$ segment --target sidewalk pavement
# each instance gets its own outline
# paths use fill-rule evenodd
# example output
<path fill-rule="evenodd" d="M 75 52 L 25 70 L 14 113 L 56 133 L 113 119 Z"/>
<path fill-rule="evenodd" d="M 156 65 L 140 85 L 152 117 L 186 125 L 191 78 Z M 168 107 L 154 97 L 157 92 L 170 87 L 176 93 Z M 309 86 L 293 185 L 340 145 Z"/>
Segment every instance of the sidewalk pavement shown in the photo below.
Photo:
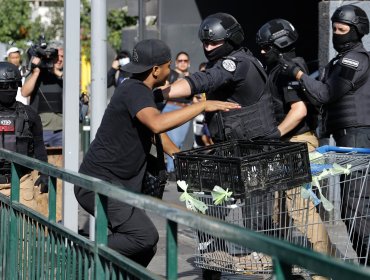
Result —
<path fill-rule="evenodd" d="M 190 228 L 180 225 L 178 227 L 178 280 L 198 280 L 202 279 L 202 269 L 195 267 L 194 260 L 194 256 L 196 245 L 193 232 Z M 166 221 L 161 217 L 148 213 L 153 222 L 156 226 L 159 233 L 159 241 L 157 247 L 157 252 L 148 267 L 148 269 L 164 277 L 166 276 Z M 163 200 L 169 202 L 185 207 L 184 203 L 179 201 L 180 193 L 177 191 L 176 182 L 168 182 L 165 189 Z"/>

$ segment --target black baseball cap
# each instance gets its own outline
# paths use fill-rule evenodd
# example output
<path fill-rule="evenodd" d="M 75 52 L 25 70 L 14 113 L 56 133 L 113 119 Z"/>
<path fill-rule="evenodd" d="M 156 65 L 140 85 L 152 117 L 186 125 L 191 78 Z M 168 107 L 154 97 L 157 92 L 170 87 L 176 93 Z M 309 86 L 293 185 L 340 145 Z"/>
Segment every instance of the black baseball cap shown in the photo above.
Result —
<path fill-rule="evenodd" d="M 146 39 L 137 43 L 133 49 L 132 54 L 132 58 L 130 62 L 122 67 L 122 70 L 131 73 L 142 73 L 146 71 L 155 66 L 161 65 L 170 61 L 171 59 L 171 52 L 169 47 L 162 41 L 158 39 Z"/>

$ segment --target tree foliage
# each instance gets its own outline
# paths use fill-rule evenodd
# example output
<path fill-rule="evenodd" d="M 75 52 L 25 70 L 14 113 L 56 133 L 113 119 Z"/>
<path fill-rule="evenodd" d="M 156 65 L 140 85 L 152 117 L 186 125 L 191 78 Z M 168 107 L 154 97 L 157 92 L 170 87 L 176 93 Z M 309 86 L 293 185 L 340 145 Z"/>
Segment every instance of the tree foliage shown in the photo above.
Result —
<path fill-rule="evenodd" d="M 112 10 L 108 13 L 107 17 L 108 37 L 108 42 L 117 53 L 120 50 L 122 41 L 122 31 L 124 27 L 135 25 L 137 21 L 137 17 L 131 17 L 127 15 L 127 8 L 118 9 Z M 81 0 L 82 7 L 81 8 L 81 46 L 83 54 L 88 58 L 90 57 L 91 43 L 91 10 L 90 1 L 86 0 Z"/>
<path fill-rule="evenodd" d="M 56 2 L 54 7 L 50 8 L 50 16 L 51 24 L 47 26 L 41 22 L 41 17 L 39 16 L 32 20 L 31 17 L 32 10 L 29 1 L 23 0 L 0 0 L 0 42 L 17 46 L 23 49 L 27 48 L 30 42 L 34 43 L 38 43 L 38 39 L 42 33 L 47 40 L 53 40 L 63 36 L 63 13 L 60 12 L 60 7 L 63 7 L 64 2 L 61 0 Z"/>
<path fill-rule="evenodd" d="M 127 9 L 122 8 L 122 9 L 115 10 L 111 10 L 108 15 L 107 19 L 108 29 L 108 41 L 113 49 L 117 52 L 121 49 L 122 39 L 122 31 L 124 27 L 135 25 L 137 21 L 137 17 L 131 17 L 127 15 Z"/>
<path fill-rule="evenodd" d="M 30 30 L 32 26 L 30 19 L 31 9 L 28 2 L 21 0 L 5 1 L 7 0 L 0 0 L 0 41 L 5 43 L 9 43 L 16 42 L 21 44 L 19 45 L 24 45 L 29 38 Z"/>
<path fill-rule="evenodd" d="M 21 48 L 25 49 L 28 42 L 32 42 L 37 43 L 40 35 L 44 34 L 46 39 L 49 41 L 63 38 L 63 12 L 64 0 L 60 0 L 55 2 L 49 13 L 51 24 L 47 25 L 43 24 L 40 17 L 31 20 L 32 9 L 28 0 L 0 0 L 0 42 L 9 44 L 13 44 Z M 107 20 L 108 41 L 114 50 L 118 51 L 121 46 L 122 29 L 127 26 L 135 25 L 137 21 L 136 17 L 131 17 L 127 15 L 127 9 L 122 8 L 113 10 L 108 13 Z M 89 60 L 91 47 L 91 9 L 90 0 L 81 0 L 81 18 L 80 22 L 81 28 L 81 46 L 82 52 Z"/>

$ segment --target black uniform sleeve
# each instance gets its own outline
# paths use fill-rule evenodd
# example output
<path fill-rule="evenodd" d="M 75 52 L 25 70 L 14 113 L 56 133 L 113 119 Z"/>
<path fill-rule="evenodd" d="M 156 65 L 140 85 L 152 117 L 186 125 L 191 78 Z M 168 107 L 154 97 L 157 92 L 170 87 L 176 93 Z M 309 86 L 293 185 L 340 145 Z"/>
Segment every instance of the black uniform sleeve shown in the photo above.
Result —
<path fill-rule="evenodd" d="M 115 85 L 115 75 L 117 70 L 111 67 L 108 71 L 107 74 L 107 88 L 111 87 L 111 86 Z"/>
<path fill-rule="evenodd" d="M 331 67 L 329 77 L 321 81 L 314 79 L 305 74 L 301 78 L 301 82 L 305 88 L 309 99 L 313 98 L 316 101 L 322 104 L 325 104 L 333 102 L 339 99 L 344 95 L 348 93 L 353 89 L 355 84 L 364 74 L 369 66 L 369 61 L 366 54 L 354 52 L 356 53 L 350 53 L 343 57 Z"/>
<path fill-rule="evenodd" d="M 30 128 L 33 135 L 34 151 L 34 157 L 39 160 L 46 162 L 48 162 L 47 158 L 47 154 L 43 139 L 43 132 L 41 120 L 38 114 L 30 107 L 26 106 L 26 111 L 28 115 L 30 124 Z"/>
<path fill-rule="evenodd" d="M 213 91 L 223 85 L 228 83 L 233 80 L 234 73 L 226 70 L 219 64 L 215 64 L 213 67 L 201 72 L 197 72 L 185 78 L 189 83 L 191 88 L 191 95 L 199 94 L 204 92 L 208 93 Z"/>

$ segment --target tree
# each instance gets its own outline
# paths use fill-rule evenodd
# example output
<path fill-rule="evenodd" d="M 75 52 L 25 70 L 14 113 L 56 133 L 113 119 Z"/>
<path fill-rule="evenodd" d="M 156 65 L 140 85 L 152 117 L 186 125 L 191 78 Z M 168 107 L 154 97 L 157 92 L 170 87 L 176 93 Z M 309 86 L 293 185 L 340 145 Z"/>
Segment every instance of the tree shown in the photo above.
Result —
<path fill-rule="evenodd" d="M 41 17 L 37 17 L 32 20 L 31 17 L 32 9 L 29 1 L 21 0 L 0 0 L 0 42 L 16 46 L 24 50 L 28 49 L 31 42 L 34 44 L 38 44 L 40 35 L 43 34 L 47 40 L 51 40 L 59 38 L 63 36 L 63 15 L 60 11 L 64 4 L 63 0 L 57 1 L 54 3 L 54 7 L 50 8 L 51 24 L 47 26 L 41 22 Z M 24 56 L 26 56 L 26 52 L 24 52 Z"/>
<path fill-rule="evenodd" d="M 127 8 L 121 8 L 123 9 L 114 10 L 110 11 L 107 18 L 108 30 L 108 41 L 112 47 L 116 52 L 116 53 L 121 49 L 122 41 L 122 31 L 124 27 L 135 25 L 137 21 L 137 17 L 131 17 L 127 15 Z"/>
<path fill-rule="evenodd" d="M 32 28 L 32 24 L 30 20 L 31 9 L 29 3 L 23 0 L 15 0 L 11 1 L 5 0 L 0 0 L 0 42 L 9 43 L 16 42 L 21 47 L 25 47 L 26 43 L 29 38 L 30 30 Z"/>
<path fill-rule="evenodd" d="M 63 12 L 64 0 L 60 0 L 53 2 L 53 7 L 49 7 L 50 25 L 46 25 L 41 22 L 41 16 L 31 20 L 31 14 L 32 10 L 29 1 L 23 0 L 0 0 L 0 42 L 13 44 L 23 49 L 27 48 L 27 42 L 38 43 L 39 35 L 44 34 L 47 41 L 59 39 L 63 37 Z M 123 9 L 113 10 L 109 12 L 107 17 L 108 31 L 108 41 L 114 50 L 119 51 L 121 44 L 121 35 L 124 27 L 136 24 L 138 18 L 127 16 L 127 8 Z M 81 46 L 82 52 L 89 60 L 91 47 L 91 9 L 90 0 L 81 0 Z"/>

